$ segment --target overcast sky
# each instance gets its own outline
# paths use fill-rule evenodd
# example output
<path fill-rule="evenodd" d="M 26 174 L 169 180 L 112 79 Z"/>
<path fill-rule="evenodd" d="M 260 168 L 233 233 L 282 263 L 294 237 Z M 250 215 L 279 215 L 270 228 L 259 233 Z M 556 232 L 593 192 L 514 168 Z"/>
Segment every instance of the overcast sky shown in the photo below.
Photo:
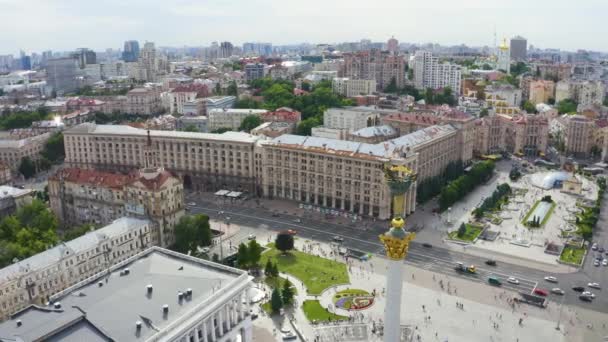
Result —
<path fill-rule="evenodd" d="M 15 53 L 22 49 L 29 53 L 48 49 L 58 51 L 85 47 L 101 50 L 108 48 L 122 48 L 124 40 L 154 41 L 158 46 L 194 46 L 209 45 L 211 41 L 230 41 L 239 45 L 246 41 L 267 41 L 276 44 L 301 43 L 333 43 L 367 38 L 377 41 L 384 41 L 393 35 L 400 41 L 418 43 L 434 42 L 442 44 L 493 45 L 494 26 L 500 38 L 521 35 L 527 38 L 529 43 L 544 48 L 608 50 L 608 0 L 353 0 L 73 0 L 0 0 L 0 54 Z"/>

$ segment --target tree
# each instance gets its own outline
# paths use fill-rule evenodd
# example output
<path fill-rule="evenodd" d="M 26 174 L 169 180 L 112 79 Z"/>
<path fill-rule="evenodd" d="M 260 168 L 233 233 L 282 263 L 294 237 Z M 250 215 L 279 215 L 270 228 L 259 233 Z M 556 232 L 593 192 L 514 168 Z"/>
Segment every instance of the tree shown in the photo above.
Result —
<path fill-rule="evenodd" d="M 396 93 L 398 90 L 396 80 L 397 79 L 393 76 L 391 79 L 390 83 L 385 87 L 384 91 L 387 93 Z"/>
<path fill-rule="evenodd" d="M 247 247 L 247 251 L 249 266 L 255 268 L 259 267 L 259 263 L 263 249 L 261 245 L 255 240 L 251 240 L 248 245 Z"/>
<path fill-rule="evenodd" d="M 52 135 L 47 141 L 41 154 L 52 163 L 58 163 L 62 161 L 65 157 L 64 138 L 62 133 L 59 132 Z"/>
<path fill-rule="evenodd" d="M 272 292 L 271 297 L 271 309 L 273 313 L 279 313 L 280 311 L 283 307 L 283 300 L 282 300 L 280 291 L 278 288 L 274 288 Z"/>
<path fill-rule="evenodd" d="M 183 130 L 183 131 L 188 132 L 200 132 L 198 128 L 194 125 L 192 124 L 188 124 Z"/>
<path fill-rule="evenodd" d="M 487 63 L 484 63 L 481 67 L 482 70 L 490 70 L 494 69 Z"/>
<path fill-rule="evenodd" d="M 28 157 L 22 157 L 21 161 L 18 171 L 23 175 L 25 179 L 29 179 L 35 175 L 36 173 L 36 168 L 34 162 Z"/>
<path fill-rule="evenodd" d="M 196 252 L 197 247 L 209 246 L 211 243 L 212 236 L 209 224 L 209 219 L 208 215 L 199 214 L 192 216 L 186 216 L 182 217 L 174 229 L 175 235 L 175 243 L 173 247 L 173 250 L 186 254 L 189 252 Z"/>
<path fill-rule="evenodd" d="M 238 249 L 236 257 L 236 261 L 239 268 L 245 269 L 249 267 L 250 263 L 249 257 L 248 250 L 247 246 L 243 243 L 239 243 Z"/>
<path fill-rule="evenodd" d="M 488 109 L 487 108 L 483 108 L 483 110 L 482 108 L 479 114 L 480 119 L 481 118 L 489 115 Z"/>
<path fill-rule="evenodd" d="M 282 232 L 278 234 L 276 238 L 275 243 L 277 249 L 284 253 L 293 249 L 294 247 L 294 236 L 286 232 Z"/>
<path fill-rule="evenodd" d="M 236 81 L 232 80 L 226 90 L 226 95 L 233 96 L 238 96 L 238 87 L 236 83 Z"/>
<path fill-rule="evenodd" d="M 213 133 L 220 134 L 226 132 L 231 131 L 231 128 L 225 127 L 221 127 L 217 129 L 216 129 L 210 132 Z"/>
<path fill-rule="evenodd" d="M 570 99 L 566 99 L 561 101 L 557 104 L 558 114 L 576 113 L 578 105 L 576 102 Z"/>
<path fill-rule="evenodd" d="M 272 276 L 273 272 L 273 265 L 270 259 L 268 259 L 266 264 L 265 267 L 264 272 L 265 276 L 269 277 Z"/>
<path fill-rule="evenodd" d="M 296 130 L 296 134 L 306 136 L 310 136 L 313 127 L 317 127 L 322 125 L 323 123 L 321 118 L 317 117 L 310 117 L 312 118 L 305 119 L 300 122 L 297 126 Z"/>
<path fill-rule="evenodd" d="M 532 102 L 528 100 L 523 103 L 522 108 L 528 113 L 536 113 L 536 108 Z"/>
<path fill-rule="evenodd" d="M 220 83 L 218 83 L 220 82 L 216 83 L 214 90 L 214 94 L 217 95 L 222 95 L 222 91 Z"/>
<path fill-rule="evenodd" d="M 302 82 L 301 87 L 302 90 L 310 92 L 311 90 L 311 86 L 309 82 Z"/>
<path fill-rule="evenodd" d="M 247 115 L 243 120 L 239 128 L 239 131 L 244 131 L 249 132 L 253 129 L 260 125 L 262 122 L 261 118 L 259 116 L 255 115 L 251 114 L 253 115 Z"/>
<path fill-rule="evenodd" d="M 289 280 L 285 279 L 281 293 L 282 301 L 285 305 L 288 305 L 292 303 L 295 294 L 291 284 Z"/>
<path fill-rule="evenodd" d="M 464 223 L 461 223 L 461 224 L 458 230 L 457 235 L 460 239 L 461 238 L 466 234 L 466 227 Z"/>

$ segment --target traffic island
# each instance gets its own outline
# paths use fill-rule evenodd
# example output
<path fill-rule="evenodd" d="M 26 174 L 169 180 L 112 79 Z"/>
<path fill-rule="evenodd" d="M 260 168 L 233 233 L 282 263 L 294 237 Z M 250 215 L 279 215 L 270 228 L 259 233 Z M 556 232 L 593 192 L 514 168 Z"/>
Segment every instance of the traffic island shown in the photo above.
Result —
<path fill-rule="evenodd" d="M 559 262 L 565 264 L 573 265 L 574 266 L 579 267 L 583 264 L 584 258 L 586 254 L 586 249 L 580 247 L 567 244 L 563 249 L 560 255 Z"/>
<path fill-rule="evenodd" d="M 372 306 L 374 302 L 374 296 L 368 292 L 364 290 L 356 289 L 346 289 L 348 290 L 339 291 L 334 295 L 332 300 L 334 304 L 334 307 L 345 310 L 364 310 Z"/>
<path fill-rule="evenodd" d="M 467 223 L 463 225 L 462 225 L 456 230 L 448 233 L 448 238 L 456 242 L 463 243 L 474 243 L 482 233 L 485 227 L 468 223 Z"/>

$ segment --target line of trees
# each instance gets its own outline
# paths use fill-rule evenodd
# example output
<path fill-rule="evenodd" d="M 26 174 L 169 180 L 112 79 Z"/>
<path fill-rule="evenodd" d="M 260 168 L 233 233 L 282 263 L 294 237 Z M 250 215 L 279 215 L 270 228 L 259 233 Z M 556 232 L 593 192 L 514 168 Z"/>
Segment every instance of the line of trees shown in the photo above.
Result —
<path fill-rule="evenodd" d="M 33 111 L 22 111 L 11 113 L 4 115 L 0 116 L 0 129 L 5 130 L 15 129 L 20 128 L 27 128 L 31 127 L 32 122 L 37 121 L 46 120 L 51 118 L 49 111 L 46 107 L 40 107 Z"/>
<path fill-rule="evenodd" d="M 497 186 L 497 187 L 490 197 L 486 198 L 480 206 L 473 211 L 474 216 L 478 219 L 482 217 L 487 211 L 491 211 L 495 209 L 499 209 L 502 203 L 502 199 L 510 194 L 511 194 L 511 188 L 508 184 L 504 183 Z"/>
<path fill-rule="evenodd" d="M 437 176 L 428 178 L 418 183 L 417 188 L 417 196 L 416 198 L 418 203 L 424 203 L 440 193 L 445 184 L 463 175 L 464 169 L 462 161 L 458 160 L 449 163 L 442 174 Z"/>
<path fill-rule="evenodd" d="M 584 208 L 583 212 L 576 217 L 576 225 L 578 228 L 577 233 L 582 236 L 586 240 L 591 240 L 595 228 L 599 219 L 601 205 L 607 186 L 606 177 L 600 177 L 597 179 L 598 191 L 598 196 L 593 206 Z"/>
<path fill-rule="evenodd" d="M 477 186 L 487 181 L 492 176 L 495 166 L 493 162 L 488 160 L 475 164 L 469 172 L 459 177 L 455 180 L 451 182 L 442 189 L 439 198 L 439 206 L 442 211 L 446 209 L 465 196 Z"/>

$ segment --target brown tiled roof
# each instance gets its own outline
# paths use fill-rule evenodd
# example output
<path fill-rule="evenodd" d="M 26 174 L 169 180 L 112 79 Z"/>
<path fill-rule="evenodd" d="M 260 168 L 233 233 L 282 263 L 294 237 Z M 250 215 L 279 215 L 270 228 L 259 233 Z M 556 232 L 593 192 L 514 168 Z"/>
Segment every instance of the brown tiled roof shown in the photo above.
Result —
<path fill-rule="evenodd" d="M 94 185 L 95 186 L 116 189 L 121 189 L 127 184 L 133 181 L 133 176 L 123 174 L 76 168 L 65 168 L 58 171 L 58 172 L 49 178 L 57 181 L 61 179 L 65 181 L 80 184 Z"/>

